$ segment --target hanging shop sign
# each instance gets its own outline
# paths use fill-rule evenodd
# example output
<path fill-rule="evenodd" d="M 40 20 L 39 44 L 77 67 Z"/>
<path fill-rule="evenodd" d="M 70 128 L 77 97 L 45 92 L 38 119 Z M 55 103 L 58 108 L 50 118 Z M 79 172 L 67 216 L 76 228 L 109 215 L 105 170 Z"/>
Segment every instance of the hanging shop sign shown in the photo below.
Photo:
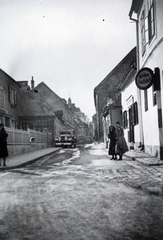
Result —
<path fill-rule="evenodd" d="M 153 71 L 149 68 L 141 68 L 143 69 L 139 70 L 136 76 L 135 80 L 136 84 L 139 89 L 144 90 L 148 89 L 153 83 Z"/>

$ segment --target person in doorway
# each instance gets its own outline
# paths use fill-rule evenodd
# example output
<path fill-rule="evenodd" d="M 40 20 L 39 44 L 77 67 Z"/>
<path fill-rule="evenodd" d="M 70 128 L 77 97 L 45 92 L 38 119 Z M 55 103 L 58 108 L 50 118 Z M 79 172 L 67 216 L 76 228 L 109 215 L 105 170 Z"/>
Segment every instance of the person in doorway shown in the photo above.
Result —
<path fill-rule="evenodd" d="M 108 155 L 112 155 L 111 161 L 113 159 L 117 159 L 117 157 L 115 153 L 116 138 L 115 127 L 111 125 L 109 128 L 108 139 L 110 140 L 109 144 L 109 148 Z"/>
<path fill-rule="evenodd" d="M 4 125 L 3 123 L 0 123 L 0 166 L 1 164 L 1 157 L 3 160 L 3 166 L 6 166 L 6 157 L 8 156 L 7 141 L 8 134 L 7 133 L 5 130 Z"/>
<path fill-rule="evenodd" d="M 117 139 L 115 152 L 118 154 L 119 154 L 119 160 L 122 160 L 122 157 L 124 153 L 128 151 L 128 147 L 126 141 L 124 137 L 124 132 L 123 128 L 120 124 L 119 122 L 116 122 L 115 126 L 115 130 L 116 138 Z"/>

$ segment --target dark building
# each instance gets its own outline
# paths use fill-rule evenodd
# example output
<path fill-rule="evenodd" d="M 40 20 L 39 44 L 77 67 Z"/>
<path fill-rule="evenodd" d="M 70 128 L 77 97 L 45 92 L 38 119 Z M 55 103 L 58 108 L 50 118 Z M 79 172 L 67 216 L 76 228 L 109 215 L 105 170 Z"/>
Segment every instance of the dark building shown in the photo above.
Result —
<path fill-rule="evenodd" d="M 122 114 L 120 104 L 120 100 L 121 102 L 120 95 L 118 100 L 115 99 L 119 92 L 118 87 L 121 82 L 126 75 L 128 70 L 133 62 L 135 62 L 136 54 L 136 48 L 134 47 L 121 61 L 95 88 L 94 91 L 94 100 L 96 112 L 97 135 L 98 141 L 103 141 L 104 139 L 103 117 L 106 117 L 108 113 L 106 112 L 110 109 L 106 108 L 108 103 L 108 102 L 113 100 L 117 103 L 116 104 L 110 105 L 117 107 L 117 112 L 115 112 L 116 117 L 113 117 L 114 121 L 122 121 Z M 114 122 L 111 123 L 114 124 Z"/>

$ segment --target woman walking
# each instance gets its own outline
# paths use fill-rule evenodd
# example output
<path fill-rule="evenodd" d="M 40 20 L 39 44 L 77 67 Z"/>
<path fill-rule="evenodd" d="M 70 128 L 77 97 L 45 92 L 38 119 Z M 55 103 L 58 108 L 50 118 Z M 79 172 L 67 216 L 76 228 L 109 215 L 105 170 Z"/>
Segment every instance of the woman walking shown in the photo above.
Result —
<path fill-rule="evenodd" d="M 3 160 L 3 166 L 6 166 L 6 158 L 8 155 L 7 143 L 7 139 L 8 135 L 4 128 L 4 124 L 2 123 L 0 123 L 0 166 L 1 164 L 1 157 Z"/>
<path fill-rule="evenodd" d="M 115 152 L 116 138 L 115 127 L 111 125 L 109 128 L 109 132 L 108 137 L 110 141 L 109 146 L 109 148 L 108 155 L 112 155 L 111 161 L 113 159 L 117 159 Z"/>
<path fill-rule="evenodd" d="M 118 155 L 119 153 L 119 160 L 122 160 L 123 153 L 127 152 L 128 151 L 128 147 L 126 141 L 124 137 L 124 132 L 123 127 L 121 127 L 119 122 L 116 122 L 115 126 L 115 130 L 117 141 L 116 149 Z"/>

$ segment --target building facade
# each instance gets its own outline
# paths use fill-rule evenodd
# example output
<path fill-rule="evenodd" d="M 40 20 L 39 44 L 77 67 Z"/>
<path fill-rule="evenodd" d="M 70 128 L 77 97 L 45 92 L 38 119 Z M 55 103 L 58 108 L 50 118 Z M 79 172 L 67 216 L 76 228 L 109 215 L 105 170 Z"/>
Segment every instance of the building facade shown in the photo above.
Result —
<path fill-rule="evenodd" d="M 58 112 L 60 116 L 60 120 L 69 128 L 75 129 L 74 128 L 74 124 L 75 126 L 74 119 L 74 114 L 70 110 L 68 107 L 67 102 L 66 100 L 61 98 L 55 93 L 43 82 L 39 83 L 34 89 L 39 95 L 40 100 L 42 100 L 46 102 L 53 110 L 57 115 L 57 111 Z"/>
<path fill-rule="evenodd" d="M 136 58 L 136 48 L 134 47 L 121 61 L 104 79 L 99 85 L 95 87 L 94 92 L 94 100 L 96 112 L 96 133 L 98 141 L 106 141 L 108 132 L 109 125 L 113 124 L 114 125 L 116 121 L 119 121 L 122 125 L 122 111 L 121 96 L 120 91 L 118 88 L 119 85 L 123 80 L 128 72 L 130 68 L 134 63 Z"/>
<path fill-rule="evenodd" d="M 146 89 L 138 89 L 138 94 L 141 105 L 140 117 L 141 123 L 141 130 L 143 137 L 143 143 L 145 151 L 150 154 L 156 156 L 160 156 L 161 159 L 163 159 L 163 133 L 162 110 L 163 88 L 163 58 L 162 54 L 163 50 L 163 24 L 162 26 L 163 18 L 162 10 L 163 8 L 163 0 L 133 0 L 131 6 L 129 14 L 130 19 L 135 22 L 136 26 L 137 46 L 137 76 L 140 75 L 140 70 L 145 71 L 145 67 L 151 70 L 153 83 L 151 86 L 147 86 Z"/>
<path fill-rule="evenodd" d="M 18 119 L 17 112 L 17 108 L 20 98 L 19 100 L 19 95 L 20 85 L 11 77 L 1 69 L 0 70 L 0 122 L 2 122 L 4 123 L 6 127 L 16 127 Z"/>

